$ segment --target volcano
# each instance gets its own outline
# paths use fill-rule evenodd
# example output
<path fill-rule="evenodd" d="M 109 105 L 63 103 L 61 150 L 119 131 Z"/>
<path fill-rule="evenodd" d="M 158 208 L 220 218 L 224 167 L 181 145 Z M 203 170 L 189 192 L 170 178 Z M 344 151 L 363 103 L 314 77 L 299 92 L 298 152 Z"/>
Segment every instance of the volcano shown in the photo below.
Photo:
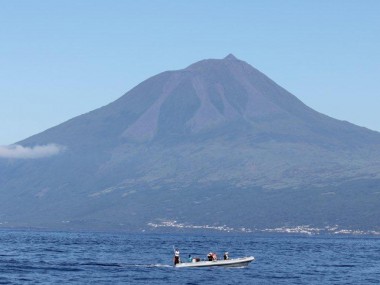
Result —
<path fill-rule="evenodd" d="M 302 225 L 370 230 L 380 230 L 380 133 L 326 116 L 310 108 L 258 70 L 231 54 L 223 59 L 209 59 L 200 61 L 180 70 L 163 72 L 142 82 L 117 100 L 101 108 L 75 118 L 17 143 L 25 148 L 55 144 L 62 150 L 56 155 L 31 159 L 0 158 L 0 224 L 7 227 L 30 227 L 56 229 L 87 229 L 140 231 L 153 230 L 172 230 L 174 224 L 188 228 L 216 228 L 223 227 L 261 230 L 278 227 L 294 227 Z"/>

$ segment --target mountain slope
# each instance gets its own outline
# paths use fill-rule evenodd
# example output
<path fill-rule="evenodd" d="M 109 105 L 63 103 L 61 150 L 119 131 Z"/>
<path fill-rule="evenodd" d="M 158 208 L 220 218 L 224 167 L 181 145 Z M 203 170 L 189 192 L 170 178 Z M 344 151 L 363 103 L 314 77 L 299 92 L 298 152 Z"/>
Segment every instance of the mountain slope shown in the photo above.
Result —
<path fill-rule="evenodd" d="M 380 157 L 380 134 L 321 114 L 313 110 L 250 65 L 230 55 L 221 60 L 212 59 L 200 61 L 182 70 L 164 72 L 146 80 L 109 105 L 80 116 L 20 142 L 24 147 L 55 143 L 64 147 L 64 151 L 55 156 L 31 160 L 0 159 L 1 172 L 0 185 L 0 221 L 9 226 L 34 226 L 58 228 L 146 229 L 148 222 L 174 220 L 189 223 L 227 224 L 233 226 L 259 228 L 288 225 L 310 224 L 320 226 L 339 224 L 348 227 L 379 229 Z"/>

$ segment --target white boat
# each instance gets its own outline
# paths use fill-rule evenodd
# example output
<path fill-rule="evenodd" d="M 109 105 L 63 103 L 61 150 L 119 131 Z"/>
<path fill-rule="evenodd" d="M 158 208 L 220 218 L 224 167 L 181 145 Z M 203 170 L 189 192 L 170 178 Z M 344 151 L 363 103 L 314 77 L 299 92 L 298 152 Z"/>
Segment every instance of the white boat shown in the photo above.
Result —
<path fill-rule="evenodd" d="M 179 263 L 174 266 L 180 268 L 189 267 L 209 267 L 213 266 L 234 267 L 241 267 L 248 266 L 249 263 L 255 260 L 256 259 L 252 256 L 248 257 L 236 258 L 224 260 L 203 261 L 193 262 Z"/>

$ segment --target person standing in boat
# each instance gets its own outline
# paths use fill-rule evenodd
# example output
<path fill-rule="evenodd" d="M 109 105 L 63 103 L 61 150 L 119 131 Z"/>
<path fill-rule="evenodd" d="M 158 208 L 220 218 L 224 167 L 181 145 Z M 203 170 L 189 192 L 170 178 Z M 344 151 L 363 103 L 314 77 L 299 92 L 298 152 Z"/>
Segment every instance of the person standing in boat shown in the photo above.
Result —
<path fill-rule="evenodd" d="M 178 264 L 179 262 L 180 264 L 180 253 L 178 249 L 175 249 L 174 258 L 174 265 Z"/>
<path fill-rule="evenodd" d="M 228 260 L 229 258 L 228 254 L 230 253 L 226 252 L 224 254 L 224 260 Z"/>

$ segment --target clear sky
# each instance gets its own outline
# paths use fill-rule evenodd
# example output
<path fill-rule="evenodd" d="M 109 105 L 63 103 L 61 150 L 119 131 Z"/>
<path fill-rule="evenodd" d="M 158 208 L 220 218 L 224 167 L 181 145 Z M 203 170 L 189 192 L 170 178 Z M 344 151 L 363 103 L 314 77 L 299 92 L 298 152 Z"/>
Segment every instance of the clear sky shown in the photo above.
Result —
<path fill-rule="evenodd" d="M 314 109 L 333 117 L 375 130 L 380 131 L 380 0 L 318 0 L 313 1 L 289 0 L 233 1 L 211 0 L 138 0 L 10 0 L 0 2 L 0 145 L 11 144 L 63 122 L 71 118 L 110 103 L 147 78 L 165 70 L 182 69 L 196 61 L 207 58 L 222 58 L 230 53 L 254 66 Z"/>

